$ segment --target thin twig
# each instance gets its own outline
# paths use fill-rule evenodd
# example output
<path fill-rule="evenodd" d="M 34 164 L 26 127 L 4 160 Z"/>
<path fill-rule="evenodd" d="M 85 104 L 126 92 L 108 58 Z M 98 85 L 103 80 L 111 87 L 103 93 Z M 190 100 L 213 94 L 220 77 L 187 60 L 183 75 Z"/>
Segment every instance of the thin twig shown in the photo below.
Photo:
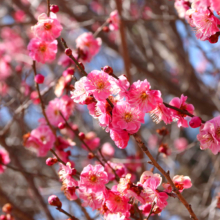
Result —
<path fill-rule="evenodd" d="M 107 20 L 95 31 L 96 32 L 92 35 L 96 38 L 101 31 L 102 31 L 103 27 L 104 27 L 109 24 L 109 21 Z"/>
<path fill-rule="evenodd" d="M 50 0 L 47 0 L 47 16 L 50 17 Z"/>
<path fill-rule="evenodd" d="M 70 220 L 80 220 L 71 215 L 67 212 L 61 208 L 57 208 L 57 210 L 63 213 L 69 217 L 72 219 Z"/>
<path fill-rule="evenodd" d="M 169 171 L 167 172 L 161 167 L 151 154 L 146 146 L 141 139 L 138 134 L 133 134 L 133 136 L 138 145 L 149 158 L 154 166 L 160 171 L 170 184 L 171 185 L 173 190 L 177 195 L 179 199 L 187 209 L 190 214 L 190 217 L 194 220 L 198 220 L 198 219 L 192 209 L 191 205 L 189 204 L 188 203 L 176 187 L 173 182 L 169 174 Z"/>
<path fill-rule="evenodd" d="M 155 204 L 155 200 L 152 204 L 151 210 L 150 211 L 146 219 L 147 220 L 148 220 L 151 215 L 153 211 L 153 209 L 156 203 Z"/>

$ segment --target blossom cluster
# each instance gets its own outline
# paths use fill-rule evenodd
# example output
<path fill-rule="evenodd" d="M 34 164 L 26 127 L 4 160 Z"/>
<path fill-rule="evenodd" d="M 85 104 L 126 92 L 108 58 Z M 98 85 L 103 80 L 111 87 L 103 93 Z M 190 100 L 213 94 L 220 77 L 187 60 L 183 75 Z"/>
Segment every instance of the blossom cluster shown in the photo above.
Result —
<path fill-rule="evenodd" d="M 98 119 L 101 127 L 105 128 L 106 132 L 110 132 L 110 136 L 115 143 L 120 148 L 125 148 L 129 140 L 129 136 L 135 133 L 140 129 L 141 123 L 144 123 L 145 113 L 150 113 L 154 121 L 158 123 L 163 120 L 167 124 L 171 123 L 173 120 L 177 121 L 179 127 L 188 127 L 188 123 L 185 117 L 188 116 L 173 109 L 168 108 L 164 105 L 160 90 L 152 90 L 150 84 L 147 80 L 134 82 L 132 86 L 124 75 L 119 76 L 118 79 L 105 72 L 109 68 L 105 67 L 101 71 L 95 70 L 89 73 L 87 77 L 83 77 L 75 83 L 74 90 L 71 94 L 74 102 L 81 104 L 85 104 L 88 106 L 89 112 L 93 117 Z M 186 103 L 187 96 L 181 95 L 181 98 L 174 98 L 169 104 L 184 111 L 187 111 L 192 114 L 194 109 L 193 105 Z"/>
<path fill-rule="evenodd" d="M 57 50 L 57 45 L 58 43 L 56 39 L 60 36 L 62 29 L 62 27 L 56 16 L 57 15 L 52 12 L 50 12 L 50 16 L 49 17 L 44 13 L 39 15 L 37 24 L 32 27 L 32 30 L 34 34 L 34 38 L 32 38 L 28 45 L 29 56 L 34 60 L 41 63 L 50 62 L 54 60 L 56 56 Z"/>
<path fill-rule="evenodd" d="M 216 43 L 218 42 L 218 38 L 220 34 L 219 28 L 220 22 L 219 18 L 214 15 L 215 11 L 218 15 L 220 12 L 220 2 L 217 0 L 175 0 L 175 1 L 174 5 L 178 13 L 179 17 L 184 18 L 186 19 L 189 24 L 193 27 L 196 32 L 196 37 L 201 40 L 204 41 L 208 40 L 211 43 Z"/>
<path fill-rule="evenodd" d="M 162 182 L 162 177 L 158 174 L 154 174 L 150 171 L 146 171 L 141 175 L 140 180 L 136 184 L 132 182 L 132 175 L 124 170 L 123 175 L 118 172 L 120 179 L 118 183 L 110 188 L 106 186 L 112 179 L 108 169 L 106 169 L 108 164 L 104 167 L 100 164 L 94 166 L 90 164 L 83 168 L 82 172 L 81 172 L 79 181 L 75 180 L 76 171 L 68 162 L 66 166 L 62 165 L 59 174 L 63 187 L 64 192 L 69 200 L 74 200 L 79 197 L 82 201 L 82 206 L 90 206 L 93 210 L 97 210 L 102 214 L 106 220 L 124 219 L 129 220 L 134 214 L 132 210 L 134 209 L 134 202 L 139 204 L 138 208 L 144 215 L 148 216 L 152 208 L 152 214 L 159 214 L 167 205 L 168 195 L 171 195 L 172 189 L 168 183 L 163 183 L 164 191 L 158 189 Z M 192 186 L 190 178 L 187 176 L 177 176 L 173 177 L 174 184 L 181 192 L 185 189 L 189 188 Z"/>

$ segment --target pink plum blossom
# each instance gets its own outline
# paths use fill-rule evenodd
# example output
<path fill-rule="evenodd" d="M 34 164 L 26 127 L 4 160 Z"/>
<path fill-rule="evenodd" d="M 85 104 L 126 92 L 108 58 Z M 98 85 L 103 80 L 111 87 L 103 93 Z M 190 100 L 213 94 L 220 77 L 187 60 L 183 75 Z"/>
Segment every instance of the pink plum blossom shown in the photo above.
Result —
<path fill-rule="evenodd" d="M 139 129 L 141 125 L 141 123 L 144 123 L 144 115 L 146 115 L 137 108 L 133 108 L 131 104 L 130 106 L 129 103 L 122 101 L 121 102 L 117 102 L 113 109 L 112 116 L 112 125 L 114 128 L 124 130 L 124 129 L 131 134 L 132 134 L 136 133 Z"/>
<path fill-rule="evenodd" d="M 129 202 L 128 204 L 129 199 L 127 197 L 120 195 L 120 193 L 116 191 L 108 191 L 106 201 L 105 200 L 107 208 L 113 213 L 115 213 L 119 212 L 124 213 L 128 211 L 130 207 L 129 206 Z"/>
<path fill-rule="evenodd" d="M 42 125 L 37 128 L 31 131 L 31 133 L 27 136 L 25 136 L 24 141 L 24 146 L 31 149 L 32 150 L 36 151 L 36 152 L 39 157 L 43 157 L 47 155 L 48 151 L 52 148 L 55 142 L 55 137 L 48 125 Z"/>
<path fill-rule="evenodd" d="M 187 146 L 188 146 L 188 142 L 186 138 L 182 137 L 180 138 L 179 138 L 174 141 L 174 145 L 177 150 L 181 152 L 185 150 L 186 150 Z"/>
<path fill-rule="evenodd" d="M 181 98 L 178 98 L 176 97 L 171 100 L 169 104 L 184 111 L 188 111 L 189 113 L 193 114 L 194 108 L 195 107 L 191 104 L 186 104 L 187 96 L 181 95 Z M 173 118 L 174 119 L 179 121 L 177 123 L 178 127 L 184 126 L 182 127 L 188 127 L 188 123 L 186 119 L 183 119 L 188 115 L 186 115 L 175 110 L 171 109 L 172 114 Z"/>
<path fill-rule="evenodd" d="M 76 41 L 76 47 L 81 50 L 80 57 L 83 61 L 90 62 L 93 57 L 99 52 L 102 42 L 101 38 L 99 38 L 95 39 L 92 33 L 88 32 L 90 33 L 84 33 L 77 38 Z"/>
<path fill-rule="evenodd" d="M 190 9 L 190 2 L 187 0 L 175 0 L 174 6 L 177 11 L 180 18 L 184 18 L 185 16 L 186 11 Z"/>
<path fill-rule="evenodd" d="M 118 148 L 122 149 L 126 148 L 129 140 L 129 136 L 128 132 L 124 130 L 111 128 L 110 131 L 110 136 L 115 143 L 117 147 L 120 147 Z"/>
<path fill-rule="evenodd" d="M 193 24 L 196 30 L 196 36 L 201 40 L 206 40 L 217 33 L 219 30 L 220 20 L 216 17 L 214 15 L 210 10 L 211 9 L 198 9 L 196 12 L 191 15 Z"/>
<path fill-rule="evenodd" d="M 29 56 L 34 60 L 41 63 L 50 62 L 54 60 L 56 56 L 57 50 L 57 40 L 55 40 L 51 42 L 47 42 L 37 38 L 33 38 L 29 43 L 27 48 L 29 52 Z"/>
<path fill-rule="evenodd" d="M 75 88 L 73 92 L 71 92 L 71 98 L 72 98 L 74 102 L 81 104 L 86 104 L 84 103 L 88 96 L 88 92 L 86 91 L 85 84 L 88 80 L 87 77 L 81 77 L 83 78 L 79 78 L 81 79 L 75 83 Z"/>
<path fill-rule="evenodd" d="M 112 170 L 112 168 L 114 169 L 116 174 L 117 174 L 117 176 L 121 178 L 126 176 L 126 175 L 128 172 L 124 164 L 120 163 L 115 163 L 108 161 L 108 165 L 106 162 L 105 167 L 105 171 L 106 171 L 108 175 L 109 181 L 113 181 L 115 179 L 115 175 Z"/>
<path fill-rule="evenodd" d="M 100 138 L 98 138 L 96 134 L 94 133 L 96 132 L 88 132 L 85 136 L 84 141 L 91 150 L 93 150 L 97 148 L 100 144 Z M 83 144 L 82 146 L 83 148 L 87 150 L 87 149 Z"/>
<path fill-rule="evenodd" d="M 110 88 L 111 90 L 111 78 L 113 78 L 103 71 L 93 70 L 95 71 L 90 72 L 87 77 L 88 81 L 87 79 L 84 83 L 84 86 L 86 90 L 87 94 L 93 95 L 97 101 L 104 101 L 111 93 Z"/>
<path fill-rule="evenodd" d="M 111 156 L 112 158 L 115 152 L 114 147 L 108 142 L 107 142 L 103 144 L 101 150 L 101 151 L 103 155 L 111 158 Z"/>
<path fill-rule="evenodd" d="M 65 119 L 68 119 L 72 113 L 73 112 L 74 104 L 72 100 L 66 95 L 61 98 L 62 99 L 55 98 L 54 100 L 50 101 L 46 109 L 46 113 L 49 120 L 52 125 L 57 126 L 60 122 L 64 122 L 64 120 L 61 115 L 60 112 L 62 113 Z"/>
<path fill-rule="evenodd" d="M 141 111 L 146 112 L 152 111 L 152 110 L 156 108 L 159 103 L 162 102 L 161 96 L 161 92 L 157 90 L 152 90 L 150 89 L 151 87 L 149 82 L 145 79 L 144 81 L 137 80 L 139 81 L 133 83 L 130 88 L 128 96 L 128 102 L 133 106 L 139 107 Z"/>
<path fill-rule="evenodd" d="M 156 108 L 151 111 L 150 110 L 150 115 L 154 122 L 157 123 L 161 122 L 163 120 L 165 124 L 170 124 L 172 121 L 171 110 L 168 108 L 167 108 L 162 102 L 158 104 Z"/>
<path fill-rule="evenodd" d="M 119 21 L 120 23 L 119 15 L 117 10 L 116 10 L 110 13 L 110 21 L 109 28 L 111 31 L 115 31 L 119 29 Z"/>
<path fill-rule="evenodd" d="M 92 190 L 94 193 L 102 191 L 105 189 L 105 184 L 109 183 L 108 182 L 108 176 L 106 172 L 104 171 L 104 167 L 101 165 L 97 165 L 93 166 L 89 164 L 85 167 L 83 169 L 80 176 L 79 187 L 81 188 L 85 188 L 86 191 Z"/>
<path fill-rule="evenodd" d="M 64 193 L 66 196 L 70 201 L 75 200 L 78 198 L 75 193 L 76 189 L 77 185 L 78 187 L 78 182 L 72 177 L 76 172 L 76 171 L 72 166 L 70 162 L 66 163 L 66 166 L 60 163 L 61 168 L 58 174 L 62 182 L 62 189 L 64 192 Z"/>
<path fill-rule="evenodd" d="M 212 151 L 212 153 L 216 155 L 220 150 L 220 116 L 218 116 L 209 121 L 208 121 L 200 127 L 200 131 L 198 135 L 197 134 L 197 138 L 200 142 L 200 147 L 203 151 L 204 150 L 208 148 Z"/>
<path fill-rule="evenodd" d="M 3 164 L 8 165 L 6 164 L 10 163 L 10 159 L 9 155 L 7 151 L 1 148 L 0 151 L 0 174 L 3 173 L 6 168 L 4 165 L 1 164 Z"/>
<path fill-rule="evenodd" d="M 82 206 L 85 207 L 90 206 L 93 210 L 98 209 L 100 208 L 104 200 L 104 195 L 102 191 L 98 192 L 90 192 L 83 190 L 83 188 L 79 190 L 79 196 L 83 201 Z"/>
<path fill-rule="evenodd" d="M 172 180 L 177 189 L 181 192 L 185 189 L 191 188 L 192 185 L 190 177 L 181 175 L 178 175 L 174 176 Z M 172 186 L 168 183 L 164 183 L 161 185 L 165 188 L 165 192 L 171 193 L 172 191 Z"/>
<path fill-rule="evenodd" d="M 57 17 L 54 13 L 50 12 L 50 17 L 46 17 L 48 16 L 44 13 L 39 15 L 38 17 L 38 21 L 36 25 L 32 26 L 32 29 L 36 37 L 48 42 L 52 42 L 53 41 L 60 36 L 62 29 L 62 27 L 60 23 L 57 19 Z"/>

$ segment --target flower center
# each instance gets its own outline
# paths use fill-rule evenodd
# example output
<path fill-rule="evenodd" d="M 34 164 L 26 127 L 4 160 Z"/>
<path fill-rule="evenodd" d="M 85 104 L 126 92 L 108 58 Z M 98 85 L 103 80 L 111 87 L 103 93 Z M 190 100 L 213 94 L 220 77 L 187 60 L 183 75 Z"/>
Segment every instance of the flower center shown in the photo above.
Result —
<path fill-rule="evenodd" d="M 44 26 L 45 31 L 46 30 L 50 30 L 52 27 L 53 26 L 49 23 L 45 23 Z"/>
<path fill-rule="evenodd" d="M 99 81 L 97 84 L 97 89 L 101 89 L 100 90 L 104 88 L 105 87 L 105 83 L 103 81 Z"/>
<path fill-rule="evenodd" d="M 44 144 L 46 141 L 46 137 L 45 136 L 41 136 L 40 139 Z"/>
<path fill-rule="evenodd" d="M 55 117 L 56 116 L 60 115 L 59 114 L 59 110 L 55 109 L 57 110 L 54 110 Z"/>
<path fill-rule="evenodd" d="M 183 184 L 179 183 L 175 183 L 176 188 L 179 190 L 183 190 L 184 188 Z"/>
<path fill-rule="evenodd" d="M 115 202 L 118 203 L 122 202 L 121 201 L 121 197 L 117 195 L 115 198 Z"/>
<path fill-rule="evenodd" d="M 96 181 L 97 183 L 97 176 L 96 175 L 92 175 L 91 177 L 90 175 L 90 179 L 89 177 L 90 181 L 91 181 L 95 183 Z"/>
<path fill-rule="evenodd" d="M 129 113 L 125 113 L 124 118 L 126 122 L 130 122 L 132 119 L 132 114 L 128 112 Z"/>
<path fill-rule="evenodd" d="M 204 136 L 203 134 L 204 142 L 207 143 L 209 145 L 211 145 L 214 141 L 213 137 L 211 137 L 213 136 L 209 134 L 205 134 Z"/>
<path fill-rule="evenodd" d="M 45 44 L 41 44 L 39 47 L 39 49 L 41 52 L 45 52 L 46 50 L 46 45 Z"/>
<path fill-rule="evenodd" d="M 142 93 L 140 97 L 142 100 L 143 101 L 149 96 L 145 93 L 147 92 L 142 92 Z"/>

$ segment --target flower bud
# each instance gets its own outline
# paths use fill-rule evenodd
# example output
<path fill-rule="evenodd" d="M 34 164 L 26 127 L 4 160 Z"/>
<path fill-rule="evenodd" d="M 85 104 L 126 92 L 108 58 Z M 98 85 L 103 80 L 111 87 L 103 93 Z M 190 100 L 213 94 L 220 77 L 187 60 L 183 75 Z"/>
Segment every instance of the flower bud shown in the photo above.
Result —
<path fill-rule="evenodd" d="M 60 122 L 58 125 L 59 130 L 60 129 L 63 129 L 67 126 L 66 125 L 64 122 Z"/>
<path fill-rule="evenodd" d="M 209 42 L 213 44 L 218 42 L 218 38 L 220 34 L 220 32 L 217 32 L 217 33 L 211 36 L 210 36 L 208 40 L 209 40 Z"/>
<path fill-rule="evenodd" d="M 110 76 L 113 72 L 113 70 L 110 66 L 106 66 L 102 68 L 104 69 L 103 70 L 104 72 L 109 74 Z"/>
<path fill-rule="evenodd" d="M 202 122 L 201 118 L 196 116 L 194 117 L 192 117 L 189 123 L 190 127 L 195 128 L 200 127 Z"/>
<path fill-rule="evenodd" d="M 44 78 L 45 78 L 43 75 L 39 74 L 37 74 L 34 79 L 35 79 L 35 82 L 39 84 L 42 84 L 44 82 Z"/>
<path fill-rule="evenodd" d="M 88 155 L 88 159 L 93 159 L 95 157 L 93 153 L 89 152 Z"/>
<path fill-rule="evenodd" d="M 169 133 L 168 129 L 165 127 L 160 128 L 162 129 L 157 129 L 156 131 L 159 135 L 164 136 L 168 135 Z"/>
<path fill-rule="evenodd" d="M 109 32 L 110 30 L 108 26 L 106 26 L 101 29 L 105 32 Z"/>
<path fill-rule="evenodd" d="M 62 204 L 58 197 L 55 195 L 51 195 L 48 199 L 48 203 L 52 206 L 57 206 L 55 207 L 61 208 L 62 206 Z"/>
<path fill-rule="evenodd" d="M 50 11 L 54 13 L 60 12 L 59 11 L 59 7 L 56 5 L 51 5 L 50 7 Z"/>
<path fill-rule="evenodd" d="M 72 54 L 72 50 L 70 48 L 66 48 L 65 50 L 65 54 L 68 56 L 71 56 Z"/>
<path fill-rule="evenodd" d="M 5 215 L 1 215 L 0 218 L 0 220 L 7 220 L 7 219 Z"/>
<path fill-rule="evenodd" d="M 167 144 L 161 144 L 158 150 L 158 152 L 165 154 L 167 156 L 169 156 L 171 153 L 169 148 Z"/>
<path fill-rule="evenodd" d="M 79 137 L 81 140 L 85 139 L 85 134 L 82 132 L 79 133 Z"/>
<path fill-rule="evenodd" d="M 2 211 L 6 213 L 10 213 L 12 210 L 12 205 L 9 203 L 5 204 L 2 208 Z"/>
<path fill-rule="evenodd" d="M 51 166 L 52 166 L 58 162 L 57 158 L 51 158 L 51 157 L 46 160 L 46 165 Z"/>
<path fill-rule="evenodd" d="M 73 125 L 72 127 L 73 131 L 78 132 L 79 132 L 78 127 L 77 125 Z"/>

